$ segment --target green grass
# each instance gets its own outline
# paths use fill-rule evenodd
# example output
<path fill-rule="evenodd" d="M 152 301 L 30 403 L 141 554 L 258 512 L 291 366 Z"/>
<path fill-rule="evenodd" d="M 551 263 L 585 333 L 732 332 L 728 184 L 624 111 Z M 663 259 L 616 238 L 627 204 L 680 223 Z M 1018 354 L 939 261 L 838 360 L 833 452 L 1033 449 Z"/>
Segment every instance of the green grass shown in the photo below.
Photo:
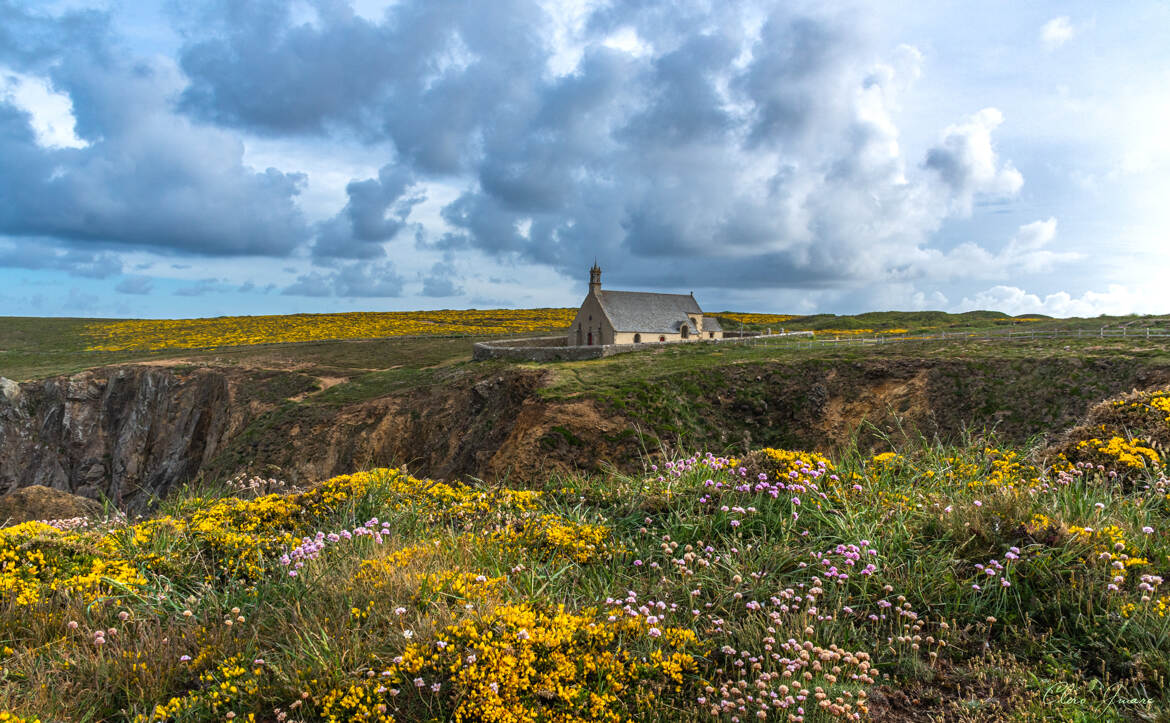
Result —
<path fill-rule="evenodd" d="M 802 316 L 780 323 L 743 324 L 743 330 L 760 331 L 770 328 L 775 332 L 782 328 L 788 331 L 813 331 L 827 329 L 849 330 L 870 329 L 879 332 L 895 329 L 906 329 L 913 333 L 926 333 L 944 331 L 970 331 L 1011 328 L 1025 330 L 1030 328 L 1063 329 L 1098 329 L 1103 326 L 1114 328 L 1121 326 L 1138 329 L 1147 327 L 1158 328 L 1170 328 L 1170 317 L 1163 315 L 1100 316 L 1093 318 L 1057 318 L 1036 314 L 1010 316 L 1001 312 L 975 311 L 955 314 L 937 311 L 877 311 L 851 315 L 819 314 Z M 728 319 L 722 322 L 725 330 L 734 331 L 740 330 L 740 322 Z M 733 312 L 711 312 L 716 317 Z"/>
<path fill-rule="evenodd" d="M 95 320 L 70 318 L 0 317 L 0 375 L 20 381 L 69 374 L 106 365 L 167 360 L 185 363 L 272 368 L 305 365 L 311 373 L 352 376 L 366 372 L 384 371 L 400 366 L 419 368 L 469 360 L 472 343 L 492 337 L 402 337 L 377 340 L 313 342 L 195 350 L 160 350 L 145 352 L 86 352 L 89 341 L 84 330 Z M 981 311 L 955 314 L 928 312 L 876 312 L 840 316 L 827 314 L 799 317 L 782 325 L 789 330 L 852 329 L 909 329 L 911 334 L 1011 328 L 1046 328 L 1096 330 L 1102 326 L 1135 328 L 1170 326 L 1170 320 L 1162 316 L 1049 319 L 1021 324 L 1001 313 Z M 759 353 L 728 351 L 732 359 Z M 761 331 L 769 325 L 746 325 L 745 329 Z M 725 322 L 727 330 L 739 330 L 738 322 Z M 939 345 L 943 354 L 955 348 Z M 374 380 L 367 381 L 366 387 L 378 386 Z"/>
<path fill-rule="evenodd" d="M 0 534 L 0 552 L 44 556 L 37 575 L 46 583 L 87 569 L 96 558 L 129 563 L 139 582 L 72 596 L 42 588 L 31 607 L 0 591 L 0 650 L 4 650 L 0 711 L 62 720 L 131 720 L 175 699 L 166 717 L 177 720 L 276 718 L 282 710 L 303 719 L 377 720 L 377 705 L 403 720 L 526 711 L 536 716 L 581 711 L 587 694 L 617 693 L 615 680 L 632 687 L 592 705 L 641 721 L 709 720 L 711 705 L 744 697 L 741 680 L 757 693 L 823 689 L 844 702 L 869 699 L 875 713 L 908 692 L 924 715 L 972 720 L 1119 720 L 1155 714 L 1170 704 L 1170 613 L 1160 612 L 1158 600 L 1170 601 L 1165 584 L 1145 595 L 1141 576 L 1170 574 L 1170 487 L 1156 471 L 1122 469 L 1119 479 L 1097 471 L 1065 477 L 1027 465 L 1025 452 L 977 439 L 955 447 L 917 439 L 885 463 L 847 449 L 821 474 L 813 456 L 751 457 L 746 474 L 697 456 L 647 460 L 647 475 L 556 475 L 537 482 L 536 497 L 480 483 L 449 487 L 379 471 L 290 495 L 235 501 L 231 486 L 182 490 L 160 508 L 161 522 L 110 522 L 78 533 L 22 528 Z M 279 556 L 304 536 L 356 527 L 385 532 L 329 542 L 292 577 Z M 806 679 L 781 676 L 802 649 L 826 662 Z M 760 471 L 793 486 L 776 496 L 748 489 Z M 1115 592 L 1105 553 L 1134 560 Z M 614 656 L 629 656 L 630 667 L 608 669 Z M 810 721 L 831 717 L 808 703 Z"/>
<path fill-rule="evenodd" d="M 602 393 L 606 390 L 621 390 L 626 383 L 729 366 L 784 361 L 823 360 L 827 362 L 853 362 L 871 359 L 891 360 L 910 359 L 1082 359 L 1087 358 L 1138 359 L 1151 363 L 1170 361 L 1170 339 L 1081 338 L 1018 340 L 969 338 L 951 341 L 893 342 L 882 345 L 856 346 L 806 345 L 797 340 L 664 346 L 597 360 L 540 365 L 552 369 L 555 378 L 541 393 L 548 398 L 563 398 L 585 393 Z"/>
<path fill-rule="evenodd" d="M 243 347 L 228 347 L 210 350 L 165 350 L 145 352 L 85 352 L 78 344 L 56 339 L 57 333 L 67 334 L 68 324 L 48 325 L 43 334 L 34 330 L 43 319 L 9 325 L 10 319 L 0 319 L 0 375 L 20 381 L 74 373 L 107 365 L 146 362 L 171 362 L 175 365 L 200 365 L 246 369 L 294 369 L 315 375 L 348 377 L 401 366 L 424 367 L 470 360 L 472 346 L 480 337 L 401 337 L 378 340 L 310 342 Z"/>
<path fill-rule="evenodd" d="M 1071 425 L 1093 401 L 1170 375 L 1170 344 L 1114 339 L 1039 340 L 914 342 L 864 347 L 801 347 L 795 344 L 670 346 L 595 361 L 531 366 L 549 370 L 552 378 L 536 392 L 549 402 L 589 397 L 672 445 L 684 439 L 712 450 L 736 450 L 747 433 L 758 442 L 831 450 L 851 441 L 824 428 L 835 414 L 868 415 L 870 422 L 896 426 L 906 419 L 910 429 L 954 441 L 965 428 L 994 428 L 1015 443 Z M 884 446 L 880 437 L 863 427 L 859 442 L 866 446 Z M 888 402 L 877 396 L 883 388 L 910 385 L 907 392 L 890 391 Z M 863 420 L 847 419 L 850 429 Z"/>

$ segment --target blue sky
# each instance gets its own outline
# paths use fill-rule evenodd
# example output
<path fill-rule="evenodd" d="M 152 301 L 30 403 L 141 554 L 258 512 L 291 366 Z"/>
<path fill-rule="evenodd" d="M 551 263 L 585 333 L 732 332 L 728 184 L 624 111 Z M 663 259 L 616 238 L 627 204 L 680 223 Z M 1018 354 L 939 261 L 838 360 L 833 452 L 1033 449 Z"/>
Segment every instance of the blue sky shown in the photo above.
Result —
<path fill-rule="evenodd" d="M 1163 282 L 1170 207 L 1170 6 L 1163 2 L 962 3 L 599 2 L 314 0 L 233 2 L 27 2 L 0 0 L 0 315 L 175 317 L 361 310 L 576 305 L 584 293 L 588 265 L 599 260 L 607 287 L 694 292 L 706 309 L 847 313 L 883 309 L 996 310 L 1059 315 L 1170 312 L 1170 287 Z"/>

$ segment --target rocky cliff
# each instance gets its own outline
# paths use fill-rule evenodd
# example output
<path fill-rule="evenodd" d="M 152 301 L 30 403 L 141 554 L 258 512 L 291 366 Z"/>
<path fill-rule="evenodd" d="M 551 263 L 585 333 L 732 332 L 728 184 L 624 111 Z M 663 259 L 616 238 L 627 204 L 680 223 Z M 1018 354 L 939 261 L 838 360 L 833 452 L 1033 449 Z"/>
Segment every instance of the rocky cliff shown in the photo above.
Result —
<path fill-rule="evenodd" d="M 107 497 L 120 507 L 131 509 L 144 506 L 152 495 L 164 495 L 175 483 L 192 478 L 248 420 L 247 410 L 235 406 L 227 374 L 202 369 L 186 374 L 145 366 L 111 368 L 18 385 L 6 380 L 0 387 L 0 493 L 31 485 L 41 485 L 94 498 Z"/>
<path fill-rule="evenodd" d="M 901 359 L 770 361 L 648 378 L 614 392 L 551 398 L 541 392 L 549 383 L 549 372 L 512 366 L 459 365 L 423 382 L 371 397 L 315 395 L 323 380 L 298 373 L 219 367 L 122 366 L 20 384 L 0 379 L 0 493 L 37 484 L 97 499 L 107 498 L 123 509 L 140 510 L 175 486 L 200 477 L 223 479 L 243 470 L 301 483 L 372 466 L 407 465 L 416 473 L 441 479 L 467 475 L 519 485 L 539 483 L 556 469 L 640 468 L 642 453 L 679 445 L 724 452 L 765 444 L 829 450 L 857 439 L 862 446 L 881 446 L 883 435 L 906 430 L 944 439 L 993 427 L 1004 442 L 1019 442 L 1073 425 L 1094 402 L 1118 392 L 1170 383 L 1170 368 L 1136 359 Z"/>

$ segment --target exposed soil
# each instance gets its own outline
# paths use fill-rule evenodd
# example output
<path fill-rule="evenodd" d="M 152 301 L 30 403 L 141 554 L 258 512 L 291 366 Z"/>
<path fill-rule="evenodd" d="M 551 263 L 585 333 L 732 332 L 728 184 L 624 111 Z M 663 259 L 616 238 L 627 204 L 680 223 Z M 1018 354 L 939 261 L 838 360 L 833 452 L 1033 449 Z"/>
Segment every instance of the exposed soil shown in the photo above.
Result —
<path fill-rule="evenodd" d="M 1005 442 L 1020 443 L 1034 436 L 1053 436 L 1080 421 L 1094 402 L 1120 392 L 1170 383 L 1170 368 L 1129 358 L 997 359 L 988 360 L 887 358 L 850 361 L 817 359 L 744 363 L 643 379 L 605 393 L 551 399 L 540 393 L 552 379 L 545 368 L 465 364 L 432 370 L 429 376 L 367 397 L 322 395 L 324 389 L 346 389 L 343 378 L 287 370 L 145 365 L 115 367 L 6 387 L 0 398 L 0 493 L 35 483 L 92 498 L 108 497 L 123 508 L 142 508 L 177 484 L 202 477 L 222 478 L 245 470 L 300 483 L 368 467 L 406 465 L 417 474 L 440 478 L 470 476 L 519 486 L 543 483 L 555 470 L 641 469 L 643 455 L 663 448 L 738 452 L 765 445 L 831 451 L 852 442 L 875 449 L 917 434 L 945 439 L 992 430 Z"/>
<path fill-rule="evenodd" d="M 101 505 L 91 499 L 38 485 L 21 488 L 0 496 L 0 525 L 12 524 L 34 520 L 57 520 L 91 516 L 101 513 Z"/>

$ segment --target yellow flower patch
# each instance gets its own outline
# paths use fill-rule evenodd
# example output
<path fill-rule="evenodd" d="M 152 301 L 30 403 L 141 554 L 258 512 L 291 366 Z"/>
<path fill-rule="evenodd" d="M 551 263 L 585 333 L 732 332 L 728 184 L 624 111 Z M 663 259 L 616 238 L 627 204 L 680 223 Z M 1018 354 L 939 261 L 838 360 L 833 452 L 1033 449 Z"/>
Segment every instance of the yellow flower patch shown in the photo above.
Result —
<path fill-rule="evenodd" d="M 1122 437 L 1114 436 L 1107 440 L 1095 438 L 1078 442 L 1076 448 L 1078 452 L 1094 454 L 1108 465 L 1118 465 L 1127 469 L 1143 469 L 1159 467 L 1161 463 L 1158 453 L 1139 439 L 1128 440 Z"/>
<path fill-rule="evenodd" d="M 775 324 L 781 324 L 801 317 L 794 315 L 748 313 L 721 313 L 716 315 L 719 319 L 726 320 L 738 324 L 760 325 Z"/>
<path fill-rule="evenodd" d="M 826 471 L 830 472 L 835 469 L 831 461 L 826 457 L 818 453 L 800 450 L 787 450 L 771 448 L 765 448 L 759 451 L 764 459 L 764 463 L 767 467 L 764 471 L 772 480 L 783 479 L 787 480 L 791 472 L 795 472 L 807 481 L 808 477 L 804 470 L 817 470 L 823 464 Z"/>
<path fill-rule="evenodd" d="M 620 618 L 610 623 L 593 609 L 571 614 L 561 606 L 548 612 L 529 604 L 499 606 L 479 619 L 469 619 L 445 629 L 432 644 L 410 646 L 395 663 L 371 680 L 325 691 L 320 697 L 321 717 L 331 721 L 387 721 L 397 714 L 403 719 L 416 719 L 422 712 L 411 707 L 426 704 L 427 715 L 458 721 L 623 721 L 661 693 L 675 690 L 698 666 L 699 645 L 692 631 L 669 629 L 652 633 L 643 621 Z M 650 647 L 646 656 L 634 652 L 638 647 Z"/>
<path fill-rule="evenodd" d="M 113 593 L 142 587 L 146 582 L 135 566 L 125 559 L 117 557 L 104 557 L 94 544 L 93 536 L 84 533 L 66 532 L 38 522 L 27 522 L 0 530 L 0 600 L 13 600 L 17 606 L 32 606 L 57 594 L 90 602 Z"/>
<path fill-rule="evenodd" d="M 150 715 L 138 715 L 135 723 L 153 723 L 178 719 L 182 716 L 191 719 L 205 719 L 211 715 L 222 721 L 229 712 L 235 718 L 233 708 L 249 704 L 261 690 L 260 680 L 264 672 L 262 668 L 245 666 L 238 657 L 232 656 L 214 668 L 200 674 L 198 687 L 182 697 L 173 697 L 165 704 L 157 705 Z M 254 713 L 241 717 L 240 721 L 255 721 Z"/>
<path fill-rule="evenodd" d="M 582 564 L 611 559 L 620 549 L 610 528 L 603 525 L 583 523 L 567 519 L 554 514 L 525 517 L 509 527 L 497 530 L 486 537 L 490 543 L 509 553 L 531 555 L 548 559 L 566 559 Z"/>
<path fill-rule="evenodd" d="M 202 348 L 349 339 L 365 339 L 406 336 L 498 335 L 563 330 L 571 324 L 578 309 L 556 308 L 536 309 L 454 310 L 395 312 L 368 312 L 224 317 L 197 319 L 100 321 L 89 323 L 85 332 L 91 341 L 90 350 L 110 351 Z"/>

